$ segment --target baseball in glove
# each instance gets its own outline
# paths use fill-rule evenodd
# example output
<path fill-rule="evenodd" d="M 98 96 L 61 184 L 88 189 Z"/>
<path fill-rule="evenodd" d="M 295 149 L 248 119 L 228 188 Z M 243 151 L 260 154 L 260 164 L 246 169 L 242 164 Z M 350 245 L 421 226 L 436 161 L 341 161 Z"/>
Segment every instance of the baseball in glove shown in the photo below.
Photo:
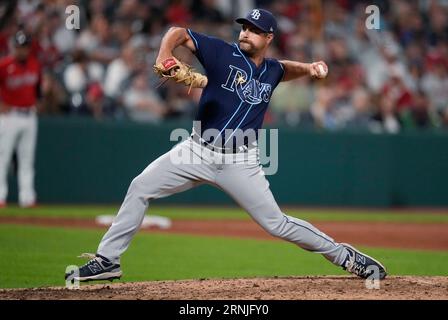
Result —
<path fill-rule="evenodd" d="M 208 80 L 206 76 L 201 74 L 197 72 L 190 66 L 180 61 L 174 57 L 170 57 L 159 63 L 153 66 L 153 70 L 158 76 L 162 78 L 167 78 L 158 85 L 159 86 L 166 82 L 170 78 L 174 79 L 177 83 L 182 83 L 189 87 L 189 94 L 192 88 L 202 88 L 206 86 Z"/>

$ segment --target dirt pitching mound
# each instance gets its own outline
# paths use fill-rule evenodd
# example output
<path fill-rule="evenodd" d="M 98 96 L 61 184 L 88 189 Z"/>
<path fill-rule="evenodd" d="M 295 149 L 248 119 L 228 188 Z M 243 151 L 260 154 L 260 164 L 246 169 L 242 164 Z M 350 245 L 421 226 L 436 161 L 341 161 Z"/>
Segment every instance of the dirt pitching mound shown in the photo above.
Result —
<path fill-rule="evenodd" d="M 150 282 L 83 285 L 77 290 L 71 290 L 64 288 L 6 289 L 0 291 L 0 299 L 33 299 L 46 300 L 51 299 L 62 300 L 79 299 L 83 300 L 100 299 L 167 300 L 279 300 L 362 299 L 386 300 L 393 299 L 427 299 L 431 300 L 448 299 L 448 277 L 427 277 L 401 276 L 389 277 L 380 282 L 380 289 L 368 289 L 365 282 L 361 279 L 348 276 L 325 276 L 323 277 L 293 277 L 238 279 L 189 280 L 175 281 L 156 281 Z"/>

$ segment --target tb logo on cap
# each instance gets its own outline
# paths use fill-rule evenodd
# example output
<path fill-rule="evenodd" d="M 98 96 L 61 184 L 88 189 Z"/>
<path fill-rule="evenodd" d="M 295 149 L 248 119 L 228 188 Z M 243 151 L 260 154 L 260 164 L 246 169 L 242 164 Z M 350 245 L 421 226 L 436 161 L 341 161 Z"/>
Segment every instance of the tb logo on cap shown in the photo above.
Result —
<path fill-rule="evenodd" d="M 251 14 L 251 16 L 254 20 L 258 20 L 260 18 L 261 14 L 259 10 L 258 9 L 254 9 Z"/>

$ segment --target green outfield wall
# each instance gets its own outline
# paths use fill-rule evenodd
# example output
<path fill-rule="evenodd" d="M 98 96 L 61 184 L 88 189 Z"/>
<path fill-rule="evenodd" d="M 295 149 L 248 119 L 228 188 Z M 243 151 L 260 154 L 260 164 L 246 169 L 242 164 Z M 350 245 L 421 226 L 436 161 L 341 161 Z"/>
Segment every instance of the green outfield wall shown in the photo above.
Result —
<path fill-rule="evenodd" d="M 277 174 L 268 177 L 273 192 L 279 204 L 331 206 L 372 206 L 379 207 L 402 206 L 448 206 L 448 132 L 406 132 L 395 135 L 348 132 L 335 133 L 297 130 L 292 128 L 279 128 L 279 162 Z M 120 121 L 98 121 L 80 118 L 40 118 L 36 165 L 36 183 L 39 201 L 43 203 L 121 203 L 131 179 L 141 172 L 148 164 L 175 144 L 169 138 L 171 131 L 179 127 L 188 129 L 192 126 L 189 121 L 157 125 L 138 124 Z M 161 203 L 220 204 L 233 203 L 228 196 L 210 186 L 202 186 L 195 189 L 157 201 Z M 17 200 L 14 170 L 10 170 L 10 201 Z"/>

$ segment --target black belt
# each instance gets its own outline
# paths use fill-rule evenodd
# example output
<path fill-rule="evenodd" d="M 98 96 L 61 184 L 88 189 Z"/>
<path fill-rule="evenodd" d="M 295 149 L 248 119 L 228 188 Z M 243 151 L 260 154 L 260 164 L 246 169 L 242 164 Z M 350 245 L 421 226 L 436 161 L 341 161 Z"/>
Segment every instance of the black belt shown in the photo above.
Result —
<path fill-rule="evenodd" d="M 246 145 L 236 146 L 232 148 L 226 148 L 215 146 L 214 146 L 206 141 L 197 134 L 193 133 L 192 132 L 191 137 L 193 141 L 210 150 L 214 152 L 225 154 L 232 154 L 248 152 L 246 151 L 250 148 Z"/>

